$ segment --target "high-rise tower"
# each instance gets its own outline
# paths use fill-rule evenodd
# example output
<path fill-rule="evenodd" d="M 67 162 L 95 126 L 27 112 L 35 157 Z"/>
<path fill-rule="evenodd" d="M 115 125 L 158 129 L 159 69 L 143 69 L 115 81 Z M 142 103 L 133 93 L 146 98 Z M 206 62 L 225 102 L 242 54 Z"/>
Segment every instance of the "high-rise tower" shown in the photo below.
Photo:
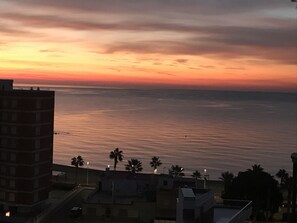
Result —
<path fill-rule="evenodd" d="M 13 214 L 19 213 L 30 212 L 36 207 L 48 198 L 52 171 L 53 143 L 54 113 L 54 91 L 42 91 L 38 89 L 22 90 L 13 89 L 13 80 L 0 80 L 0 210 L 9 211 Z"/>

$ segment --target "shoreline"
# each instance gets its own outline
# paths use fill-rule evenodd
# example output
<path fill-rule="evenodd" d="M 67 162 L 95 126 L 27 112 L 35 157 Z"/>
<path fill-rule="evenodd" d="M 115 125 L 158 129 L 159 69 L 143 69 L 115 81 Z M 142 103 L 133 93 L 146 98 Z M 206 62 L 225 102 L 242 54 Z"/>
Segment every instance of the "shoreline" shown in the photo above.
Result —
<path fill-rule="evenodd" d="M 84 165 L 83 167 L 79 167 L 77 171 L 77 183 L 85 185 L 94 186 L 96 186 L 98 182 L 100 175 L 106 172 L 106 170 L 101 170 L 90 168 L 86 168 Z M 74 166 L 53 163 L 52 168 L 53 171 L 58 171 L 66 173 L 66 176 L 59 176 L 54 179 L 54 182 L 75 183 L 75 173 L 76 171 Z M 213 191 L 215 195 L 216 196 L 220 196 L 224 188 L 224 184 L 223 181 L 219 180 L 208 180 L 207 183 L 207 188 Z M 200 179 L 199 178 L 198 183 L 199 184 L 201 188 L 202 187 L 204 180 Z M 195 181 L 194 178 L 188 177 L 184 177 L 182 178 L 191 181 Z M 138 173 L 136 174 L 145 175 L 154 175 L 151 173 Z M 126 171 L 116 171 L 119 172 L 128 172 Z"/>

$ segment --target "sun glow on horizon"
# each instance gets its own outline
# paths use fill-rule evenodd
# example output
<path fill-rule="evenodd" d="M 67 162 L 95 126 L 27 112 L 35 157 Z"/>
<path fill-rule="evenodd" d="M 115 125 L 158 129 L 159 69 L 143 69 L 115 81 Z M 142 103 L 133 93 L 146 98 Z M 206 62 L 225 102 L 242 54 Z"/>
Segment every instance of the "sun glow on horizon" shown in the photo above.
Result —
<path fill-rule="evenodd" d="M 286 25 L 288 33 L 292 32 L 292 17 L 284 18 L 273 17 L 269 17 L 264 20 L 261 16 L 253 18 L 259 21 L 258 27 L 250 27 L 245 24 L 246 14 L 238 15 L 238 21 L 230 23 L 230 19 L 235 16 L 226 14 L 223 18 L 227 24 L 214 25 L 212 21 L 214 14 L 207 15 L 201 14 L 182 17 L 183 13 L 179 14 L 169 11 L 170 6 L 165 4 L 160 9 L 161 14 L 152 17 L 149 13 L 141 14 L 123 3 L 114 13 L 102 0 L 94 4 L 94 10 L 89 9 L 87 2 L 85 8 L 79 8 L 81 12 L 72 17 L 71 12 L 78 9 L 72 5 L 69 9 L 68 0 L 63 0 L 60 4 L 53 0 L 53 5 L 41 4 L 37 1 L 32 0 L 32 9 L 20 10 L 24 5 L 18 0 L 0 2 L 0 16 L 3 20 L 0 39 L 0 78 L 8 78 L 15 79 L 17 83 L 27 83 L 31 82 L 42 83 L 97 85 L 103 84 L 112 86 L 120 84 L 129 85 L 171 86 L 218 89 L 240 89 L 286 91 L 296 91 L 296 65 L 290 57 L 297 56 L 292 47 L 295 42 L 276 25 L 272 25 L 267 22 L 278 19 Z M 134 7 L 143 8 L 148 4 L 148 12 L 161 4 L 155 1 Z M 273 10 L 283 7 L 285 12 L 291 12 L 288 4 L 277 4 Z M 182 6 L 191 12 L 193 6 L 186 1 Z M 99 14 L 101 7 L 106 7 L 110 12 L 104 11 Z M 234 12 L 238 6 L 224 10 Z M 64 15 L 58 14 L 54 9 L 61 11 L 65 10 Z M 256 9 L 250 9 L 254 13 L 258 14 Z M 208 7 L 208 2 L 204 7 L 211 12 Z M 275 39 L 265 39 L 268 35 Z M 138 18 L 137 22 L 130 20 Z M 202 19 L 197 25 L 197 19 Z"/>

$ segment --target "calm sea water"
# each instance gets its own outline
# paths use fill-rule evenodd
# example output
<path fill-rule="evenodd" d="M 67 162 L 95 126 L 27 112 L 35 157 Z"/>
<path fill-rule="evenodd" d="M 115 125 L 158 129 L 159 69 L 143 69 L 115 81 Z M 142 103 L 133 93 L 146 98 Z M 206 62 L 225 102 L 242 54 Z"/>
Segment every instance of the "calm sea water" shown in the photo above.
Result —
<path fill-rule="evenodd" d="M 217 179 L 222 171 L 230 171 L 236 174 L 248 168 L 254 164 L 260 164 L 268 171 L 274 174 L 282 167 L 290 171 L 292 167 L 290 153 L 297 152 L 296 145 L 296 94 L 245 93 L 181 90 L 139 90 L 105 89 L 57 88 L 50 88 L 56 92 L 55 131 L 59 133 L 55 135 L 54 146 L 54 162 L 62 164 L 70 164 L 70 159 L 74 156 L 81 155 L 85 160 L 90 162 L 90 168 L 103 169 L 112 162 L 109 158 L 109 152 L 117 147 L 124 151 L 125 160 L 118 165 L 118 169 L 123 169 L 127 159 L 136 158 L 142 161 L 145 172 L 152 172 L 149 162 L 152 156 L 159 156 L 163 163 L 158 172 L 166 172 L 171 165 L 176 164 L 183 166 L 188 176 L 195 170 L 203 171 L 205 167 L 211 179 Z"/>

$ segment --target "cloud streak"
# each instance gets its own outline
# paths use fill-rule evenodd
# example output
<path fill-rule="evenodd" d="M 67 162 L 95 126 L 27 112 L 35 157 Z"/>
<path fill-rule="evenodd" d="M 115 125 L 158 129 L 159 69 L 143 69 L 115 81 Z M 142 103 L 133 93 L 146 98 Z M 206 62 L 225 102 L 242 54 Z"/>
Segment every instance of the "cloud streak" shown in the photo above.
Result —
<path fill-rule="evenodd" d="M 186 13 L 207 15 L 212 14 L 217 15 L 239 13 L 278 8 L 290 7 L 292 4 L 288 1 L 270 0 L 268 3 L 267 0 L 251 0 L 247 1 L 229 0 L 222 0 L 218 1 L 208 0 L 209 1 L 201 0 L 168 0 L 164 1 L 156 0 L 143 1 L 135 0 L 111 0 L 107 1 L 103 0 L 86 0 L 82 2 L 81 0 L 50 0 L 52 1 L 44 0 L 6 0 L 9 2 L 14 2 L 15 4 L 37 8 L 55 9 L 59 9 L 64 11 L 93 12 L 111 14 L 109 13 L 122 14 L 152 14 L 150 13 L 158 14 L 165 13 L 165 12 L 178 14 L 178 12 L 181 13 L 188 14 Z"/>
<path fill-rule="evenodd" d="M 106 53 L 126 52 L 139 53 L 174 54 L 218 57 L 222 57 L 228 59 L 246 57 L 253 57 L 277 61 L 281 63 L 292 64 L 296 64 L 296 50 L 295 52 L 296 43 L 295 39 L 296 37 L 295 30 L 288 29 L 286 30 L 281 29 L 263 30 L 233 27 L 225 28 L 224 32 L 219 31 L 217 32 L 203 33 L 210 36 L 207 38 L 189 38 L 185 41 L 150 41 L 116 42 L 107 46 L 106 49 Z"/>
<path fill-rule="evenodd" d="M 70 29 L 80 31 L 105 31 L 112 32 L 129 31 L 138 35 L 147 32 L 170 32 L 184 35 L 183 40 L 179 41 L 175 40 L 169 38 L 165 40 L 163 39 L 155 40 L 151 33 L 152 40 L 136 41 L 131 42 L 127 40 L 121 41 L 115 41 L 107 45 L 104 52 L 109 53 L 124 52 L 141 53 L 177 54 L 188 55 L 199 55 L 220 56 L 228 58 L 234 58 L 248 56 L 254 56 L 266 59 L 279 61 L 279 62 L 291 64 L 295 63 L 296 54 L 293 49 L 296 47 L 296 28 L 288 25 L 281 28 L 267 27 L 260 28 L 254 27 L 244 27 L 225 25 L 227 26 L 205 26 L 164 23 L 138 22 L 128 21 L 113 23 L 86 21 L 75 19 L 57 17 L 46 15 L 29 15 L 23 14 L 1 13 L 0 17 L 12 21 L 17 22 L 27 27 L 36 28 L 43 28 Z M 1 32 L 12 33 L 25 32 L 18 29 L 12 29 L 4 28 Z"/>

